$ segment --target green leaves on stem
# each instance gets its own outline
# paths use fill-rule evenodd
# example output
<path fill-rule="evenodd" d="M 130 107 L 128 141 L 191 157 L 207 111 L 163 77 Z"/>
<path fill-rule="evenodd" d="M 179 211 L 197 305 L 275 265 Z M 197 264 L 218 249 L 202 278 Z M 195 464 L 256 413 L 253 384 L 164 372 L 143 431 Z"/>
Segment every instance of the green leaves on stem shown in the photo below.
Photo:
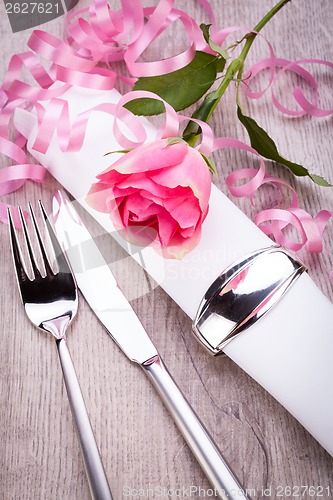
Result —
<path fill-rule="evenodd" d="M 176 111 L 180 111 L 198 102 L 203 97 L 202 101 L 192 115 L 184 131 L 182 138 L 187 141 L 189 145 L 194 146 L 201 135 L 201 126 L 191 119 L 194 118 L 207 123 L 230 83 L 236 79 L 240 87 L 245 60 L 257 35 L 268 22 L 289 0 L 279 0 L 275 6 L 262 18 L 252 31 L 245 35 L 241 40 L 230 46 L 229 50 L 236 45 L 244 44 L 239 56 L 231 61 L 228 65 L 224 75 L 215 91 L 208 92 L 217 79 L 217 75 L 223 72 L 230 57 L 228 51 L 223 49 L 210 38 L 210 25 L 200 24 L 206 42 L 215 55 L 202 52 L 196 52 L 193 60 L 186 66 L 176 71 L 159 76 L 139 78 L 132 90 L 144 90 L 153 92 L 170 104 Z M 287 159 L 280 154 L 273 140 L 252 118 L 243 114 L 238 104 L 237 109 L 238 119 L 246 129 L 249 135 L 252 147 L 264 157 L 274 161 L 287 167 L 297 176 L 308 176 L 316 183 L 321 186 L 331 186 L 326 180 L 315 174 L 310 173 L 304 166 Z M 153 98 L 140 98 L 128 103 L 124 106 L 135 114 L 147 116 L 156 115 L 165 112 L 164 104 Z M 212 173 L 216 171 L 214 164 L 208 157 L 204 157 Z"/>
<path fill-rule="evenodd" d="M 205 122 L 207 122 L 221 99 L 225 91 L 237 72 L 242 68 L 243 64 L 240 58 L 236 58 L 231 62 L 221 83 L 216 90 L 206 95 L 203 102 L 199 106 L 192 115 L 192 118 L 199 119 Z M 192 121 L 189 121 L 189 123 L 185 129 L 182 137 L 191 145 L 193 146 L 201 133 L 201 129 L 199 125 Z"/>
<path fill-rule="evenodd" d="M 294 175 L 299 176 L 308 176 L 317 184 L 326 187 L 332 186 L 322 177 L 311 173 L 303 166 L 297 163 L 290 161 L 280 154 L 275 143 L 264 129 L 259 126 L 255 120 L 248 116 L 244 115 L 239 105 L 237 107 L 237 116 L 248 132 L 252 147 L 262 156 L 268 159 L 272 160 L 289 168 Z"/>

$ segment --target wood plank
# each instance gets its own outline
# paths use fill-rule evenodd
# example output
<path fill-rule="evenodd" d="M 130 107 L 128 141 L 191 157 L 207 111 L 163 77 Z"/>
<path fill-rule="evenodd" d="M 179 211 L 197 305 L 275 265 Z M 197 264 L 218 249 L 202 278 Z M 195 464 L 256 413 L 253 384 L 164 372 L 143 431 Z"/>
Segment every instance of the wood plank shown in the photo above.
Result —
<path fill-rule="evenodd" d="M 316 498 L 328 498 L 333 495 L 332 458 L 269 394 L 226 357 L 213 358 L 202 349 L 192 335 L 190 320 L 156 284 L 106 236 L 100 236 L 100 243 L 119 280 L 119 284 L 130 297 L 133 306 L 177 382 L 205 424 L 243 485 L 253 492 L 252 499 L 288 497 L 287 487 L 311 486 L 324 488 L 321 496 L 318 488 Z M 1 345 L 0 434 L 2 449 L 0 456 L 0 499 L 89 499 L 89 492 L 54 343 L 51 338 L 39 332 L 29 323 L 22 310 L 13 274 L 6 227 L 0 224 L 1 249 L 0 260 Z M 68 336 L 68 343 L 77 372 L 115 500 L 122 498 L 138 498 L 141 488 L 146 498 L 171 497 L 180 488 L 202 488 L 201 494 L 192 492 L 193 499 L 207 496 L 210 486 L 169 415 L 140 368 L 128 362 L 117 346 L 111 341 L 85 302 L 81 300 L 79 313 Z M 332 60 L 332 35 L 333 9 L 331 0 L 292 2 L 282 10 L 264 31 L 279 56 L 291 59 L 310 57 Z M 332 168 L 331 119 L 292 119 L 284 117 L 273 108 L 268 94 L 262 100 L 245 103 L 253 115 L 275 138 L 281 151 L 292 159 L 304 162 L 309 168 L 333 181 Z M 252 27 L 274 1 L 258 2 L 254 0 L 213 0 L 219 27 L 240 24 Z M 295 180 L 287 171 L 277 170 L 268 162 L 269 171 L 289 181 L 298 190 L 301 205 L 315 214 L 321 207 L 333 209 L 332 190 L 317 187 L 307 179 Z M 325 252 L 318 256 L 300 255 L 309 267 L 309 273 L 322 291 L 333 301 L 333 293 L 329 273 L 333 268 L 333 235 L 331 223 L 325 237 Z M 30 29 L 13 35 L 2 3 L 0 7 L 2 37 L 0 57 L 1 81 L 11 54 L 25 50 Z M 225 102 L 212 123 L 216 135 L 246 138 L 245 133 L 235 119 L 234 90 L 230 89 Z M 40 197 L 48 207 L 57 183 L 49 177 L 43 185 L 28 184 L 18 192 L 6 197 L 6 201 L 23 205 Z M 185 43 L 179 24 L 176 31 L 155 45 L 147 56 L 152 59 L 174 53 Z M 245 160 L 236 152 L 215 155 L 220 169 L 219 187 L 226 193 L 224 177 Z M 201 20 L 204 14 L 198 3 L 180 0 L 175 5 Z M 63 17 L 40 27 L 60 36 L 62 30 Z M 255 213 L 248 200 L 232 199 L 250 218 Z M 324 85 L 323 107 L 332 107 L 330 79 Z M 260 202 L 264 205 L 270 201 L 273 192 L 267 190 L 260 193 Z M 101 233 L 96 224 L 85 218 L 96 235 Z M 310 492 L 300 490 L 298 496 L 307 499 L 313 498 Z M 250 55 L 250 59 L 256 61 L 262 46 Z"/>

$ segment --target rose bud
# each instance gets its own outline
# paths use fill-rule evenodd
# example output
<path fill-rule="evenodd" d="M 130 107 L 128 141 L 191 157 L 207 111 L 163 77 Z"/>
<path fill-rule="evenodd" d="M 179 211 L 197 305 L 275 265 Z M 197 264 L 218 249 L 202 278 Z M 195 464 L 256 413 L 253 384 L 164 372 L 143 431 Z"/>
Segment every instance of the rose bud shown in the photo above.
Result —
<path fill-rule="evenodd" d="M 88 204 L 98 211 L 110 214 L 114 226 L 130 242 L 143 246 L 151 244 L 162 252 L 163 256 L 169 258 L 182 258 L 196 246 L 200 240 L 202 224 L 208 212 L 208 205 L 211 188 L 211 176 L 206 162 L 200 153 L 182 140 L 164 139 L 148 144 L 142 145 L 125 154 L 97 177 L 97 182 L 92 185 L 87 197 Z"/>

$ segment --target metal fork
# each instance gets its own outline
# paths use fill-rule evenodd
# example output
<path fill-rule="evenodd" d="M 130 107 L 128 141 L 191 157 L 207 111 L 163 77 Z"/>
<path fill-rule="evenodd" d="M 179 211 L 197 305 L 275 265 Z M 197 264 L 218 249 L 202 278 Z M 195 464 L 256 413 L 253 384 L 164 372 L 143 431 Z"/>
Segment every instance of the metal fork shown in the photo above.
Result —
<path fill-rule="evenodd" d="M 11 245 L 13 257 L 21 298 L 28 317 L 33 324 L 40 329 L 49 333 L 55 338 L 69 401 L 80 441 L 88 481 L 91 495 L 94 500 L 113 500 L 94 436 L 73 364 L 67 347 L 65 334 L 68 327 L 77 312 L 78 304 L 78 296 L 76 284 L 69 265 L 53 230 L 42 203 L 38 202 L 54 252 L 57 270 L 53 270 L 43 242 L 36 218 L 30 203 L 29 210 L 37 242 L 37 249 L 39 250 L 44 270 L 39 269 L 23 213 L 20 207 L 19 212 L 25 241 L 33 277 L 29 277 L 23 258 L 10 210 L 8 212 Z"/>

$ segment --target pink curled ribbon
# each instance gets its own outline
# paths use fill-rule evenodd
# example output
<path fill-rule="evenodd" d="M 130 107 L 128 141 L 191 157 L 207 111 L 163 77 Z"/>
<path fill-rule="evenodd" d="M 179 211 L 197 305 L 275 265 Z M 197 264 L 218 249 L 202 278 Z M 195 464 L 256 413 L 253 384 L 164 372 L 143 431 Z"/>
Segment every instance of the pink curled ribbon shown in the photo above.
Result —
<path fill-rule="evenodd" d="M 168 72 L 188 64 L 194 56 L 195 51 L 206 48 L 201 31 L 193 19 L 184 12 L 173 7 L 174 0 L 160 0 L 156 7 L 143 8 L 141 0 L 122 0 L 119 11 L 112 11 L 106 0 L 95 0 L 89 7 L 76 11 L 70 11 L 66 18 L 66 32 L 64 41 L 45 31 L 34 30 L 27 43 L 30 51 L 20 54 L 16 54 L 11 58 L 0 93 L 1 120 L 0 125 L 0 152 L 9 158 L 14 164 L 4 169 L 0 178 L 0 191 L 2 195 L 8 194 L 19 188 L 28 180 L 41 182 L 45 174 L 44 167 L 29 163 L 23 150 L 26 140 L 15 131 L 13 138 L 9 135 L 13 113 L 17 107 L 28 108 L 34 107 L 37 115 L 38 123 L 38 133 L 32 148 L 41 153 L 46 152 L 55 132 L 62 151 L 73 151 L 81 148 L 90 114 L 97 110 L 116 115 L 115 134 L 127 146 L 135 147 L 134 143 L 125 138 L 117 125 L 119 121 L 129 123 L 132 115 L 122 107 L 109 104 L 101 105 L 81 114 L 71 124 L 69 119 L 68 104 L 62 96 L 72 85 L 99 90 L 113 90 L 118 77 L 133 85 L 136 76 Z M 137 61 L 149 44 L 154 40 L 172 23 L 180 20 L 187 34 L 189 46 L 184 52 L 163 61 L 142 63 Z M 125 60 L 131 77 L 123 77 L 110 68 L 110 64 L 121 59 Z M 0 201 L 0 220 L 7 221 L 6 209 L 8 205 Z M 165 133 L 175 131 L 175 126 L 171 125 L 171 111 L 168 115 Z M 36 84 L 27 84 L 22 77 L 24 72 L 30 75 Z M 104 63 L 107 67 L 99 67 L 99 63 Z M 41 61 L 47 61 L 48 69 Z M 175 115 L 172 119 L 175 123 Z"/>
<path fill-rule="evenodd" d="M 277 58 L 271 54 L 270 58 L 262 60 L 251 67 L 244 76 L 244 82 L 247 82 L 244 86 L 244 91 L 248 98 L 259 99 L 270 87 L 272 94 L 272 101 L 275 107 L 284 114 L 295 117 L 303 116 L 307 114 L 316 117 L 325 117 L 333 114 L 333 108 L 329 109 L 323 109 L 319 107 L 319 91 L 317 82 L 310 72 L 302 67 L 309 64 L 323 66 L 333 70 L 333 63 L 324 60 L 316 59 L 303 59 L 293 62 L 281 58 Z M 289 71 L 299 75 L 305 83 L 309 86 L 313 93 L 313 98 L 312 103 L 305 95 L 303 89 L 299 85 L 293 90 L 292 95 L 299 108 L 297 110 L 288 108 L 281 103 L 274 92 L 274 86 L 283 75 Z M 252 91 L 250 83 L 259 73 L 269 68 L 271 76 L 266 87 L 260 91 Z M 274 72 L 276 67 L 280 68 L 278 72 Z"/>
<path fill-rule="evenodd" d="M 260 211 L 255 216 L 254 221 L 259 228 L 266 234 L 273 237 L 278 245 L 283 245 L 294 251 L 298 251 L 304 246 L 309 253 L 320 253 L 323 249 L 323 245 L 322 241 L 323 233 L 330 218 L 333 217 L 333 212 L 328 210 L 322 210 L 314 217 L 304 210 L 299 207 L 298 197 L 296 192 L 287 182 L 270 175 L 266 173 L 264 162 L 261 161 L 259 170 L 250 168 L 237 170 L 228 175 L 225 181 L 230 193 L 237 197 L 249 197 L 254 206 L 253 198 L 256 192 L 261 186 L 268 183 L 273 185 L 281 191 L 284 185 L 291 193 L 291 201 L 289 207 L 285 208 L 272 208 Z M 296 230 L 299 241 L 292 240 L 284 231 L 291 226 Z M 238 181 L 243 181 L 242 185 L 236 185 Z M 245 179 L 251 179 L 246 182 L 244 182 Z"/>
<path fill-rule="evenodd" d="M 259 228 L 266 234 L 274 238 L 277 243 L 285 246 L 292 250 L 297 251 L 304 247 L 310 253 L 320 253 L 323 249 L 322 239 L 324 231 L 333 213 L 328 210 L 322 210 L 314 217 L 300 207 L 296 191 L 285 181 L 266 173 L 266 168 L 263 158 L 252 147 L 237 139 L 221 137 L 215 138 L 212 130 L 207 123 L 193 119 L 202 129 L 202 142 L 195 148 L 201 153 L 207 156 L 218 149 L 235 148 L 254 155 L 258 158 L 260 165 L 258 170 L 251 168 L 240 169 L 231 173 L 225 180 L 230 193 L 237 197 L 249 197 L 253 206 L 255 193 L 265 184 L 273 184 L 280 192 L 282 197 L 283 187 L 289 190 L 291 197 L 290 207 L 284 208 L 272 208 L 260 211 L 256 215 L 254 221 Z M 135 91 L 127 93 L 117 104 L 114 126 L 114 133 L 122 147 L 127 148 L 137 147 L 147 141 L 146 132 L 139 117 L 127 115 L 128 111 L 123 106 L 132 100 L 140 98 L 152 98 L 163 102 L 165 109 L 165 122 L 156 133 L 155 139 L 178 136 L 180 123 L 189 120 L 187 116 L 177 114 L 164 100 L 154 94 L 142 91 Z M 127 125 L 130 133 L 136 137 L 136 141 L 129 140 L 118 125 L 118 119 Z M 296 229 L 299 241 L 295 241 L 285 234 L 290 226 Z M 242 181 L 241 185 L 237 184 Z"/>
<path fill-rule="evenodd" d="M 121 60 L 125 61 L 128 71 L 132 77 L 147 76 L 153 76 L 176 70 L 188 64 L 192 60 L 196 50 L 203 50 L 206 46 L 200 29 L 195 21 L 183 11 L 173 8 L 174 0 L 160 0 L 155 7 L 143 7 L 141 0 L 121 0 L 122 8 L 116 12 L 112 11 L 106 0 L 96 0 L 89 7 L 68 14 L 66 20 L 66 40 L 69 46 L 77 50 L 79 54 L 96 63 L 102 61 L 108 64 Z M 138 62 L 139 58 L 148 46 L 164 32 L 170 24 L 178 20 L 183 24 L 189 45 L 187 49 L 179 54 L 161 61 L 143 62 Z"/>
<path fill-rule="evenodd" d="M 32 149 L 45 154 L 55 134 L 62 152 L 81 150 L 90 116 L 96 111 L 111 114 L 114 118 L 113 133 L 121 147 L 131 150 L 147 141 L 147 134 L 140 118 L 133 115 L 123 106 L 135 98 L 153 98 L 163 102 L 165 109 L 164 122 L 156 133 L 156 138 L 178 137 L 180 123 L 189 119 L 185 116 L 177 114 L 171 106 L 154 94 L 146 92 L 128 92 L 117 104 L 107 103 L 100 104 L 70 119 L 68 103 L 63 94 L 73 86 L 83 87 L 103 91 L 113 89 L 119 78 L 132 85 L 137 77 L 167 73 L 183 67 L 191 61 L 196 50 L 212 51 L 204 41 L 201 31 L 196 22 L 184 12 L 174 8 L 174 0 L 160 0 L 155 7 L 143 7 L 141 0 L 121 0 L 121 9 L 112 11 L 106 0 L 95 0 L 89 7 L 67 13 L 64 40 L 40 30 L 34 30 L 28 42 L 29 51 L 12 56 L 0 94 L 1 121 L 0 126 L 0 152 L 7 156 L 14 164 L 0 170 L 0 195 L 6 195 L 20 188 L 28 180 L 42 183 L 46 170 L 43 166 L 29 163 L 24 150 L 26 139 L 17 132 L 13 137 L 9 134 L 13 113 L 18 106 L 24 109 L 34 108 L 37 118 L 37 133 Z M 264 161 L 253 148 L 235 139 L 215 137 L 210 127 L 205 123 L 192 119 L 200 125 L 202 132 L 202 142 L 195 148 L 208 157 L 215 149 L 237 148 L 257 156 L 260 163 L 259 169 L 241 169 L 227 176 L 226 183 L 232 196 L 248 196 L 252 203 L 256 192 L 263 184 L 271 183 L 282 193 L 283 188 L 289 190 L 292 199 L 289 208 L 272 208 L 260 211 L 255 217 L 255 223 L 278 243 L 296 251 L 304 246 L 308 252 L 322 252 L 322 235 L 333 213 L 322 209 L 314 218 L 300 207 L 296 192 L 289 184 L 266 173 Z M 318 64 L 333 69 L 332 63 L 315 59 L 307 59 L 292 62 L 276 57 L 272 47 L 266 39 L 270 56 L 251 67 L 245 76 L 244 92 L 249 98 L 258 99 L 271 87 L 273 104 L 281 111 L 292 116 L 310 115 L 324 118 L 333 113 L 332 109 L 319 108 L 319 92 L 316 80 L 303 66 L 307 64 Z M 181 22 L 187 35 L 187 47 L 182 53 L 161 61 L 143 62 L 139 60 L 146 48 L 155 40 L 175 21 Z M 288 71 L 292 71 L 302 78 L 311 88 L 313 95 L 311 102 L 300 87 L 294 88 L 293 95 L 299 110 L 288 109 L 279 102 L 274 92 L 274 84 Z M 198 0 L 210 17 L 212 25 L 211 35 L 214 42 L 222 45 L 230 34 L 239 30 L 250 31 L 243 27 L 235 26 L 220 30 L 217 29 L 213 11 L 208 0 Z M 251 90 L 251 80 L 267 68 L 270 72 L 269 84 L 262 90 L 255 92 Z M 111 64 L 124 59 L 130 76 L 126 77 L 117 73 Z M 293 226 L 298 234 L 298 241 L 292 240 L 286 233 L 289 226 Z M 0 220 L 6 223 L 6 203 L 0 203 Z M 36 84 L 27 84 L 21 75 L 25 72 L 29 74 Z M 15 223 L 20 224 L 14 211 Z"/>

